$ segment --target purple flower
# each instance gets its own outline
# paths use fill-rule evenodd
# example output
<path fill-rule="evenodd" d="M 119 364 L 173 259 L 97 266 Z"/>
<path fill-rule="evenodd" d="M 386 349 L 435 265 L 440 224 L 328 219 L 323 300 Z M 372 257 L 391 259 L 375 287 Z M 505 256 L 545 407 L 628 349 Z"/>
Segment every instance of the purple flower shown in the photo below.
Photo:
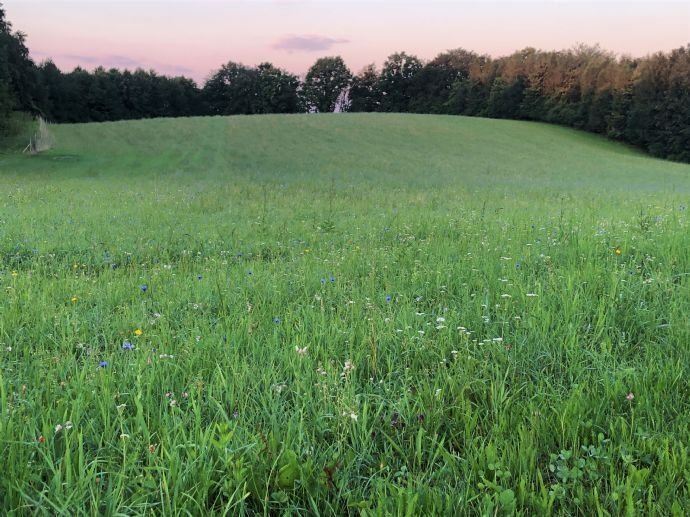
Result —
<path fill-rule="evenodd" d="M 273 319 L 273 323 L 277 325 L 281 323 L 282 320 L 278 317 L 274 317 Z"/>
<path fill-rule="evenodd" d="M 101 361 L 99 364 L 99 368 L 107 368 L 108 366 L 108 362 L 106 361 Z"/>
<path fill-rule="evenodd" d="M 386 295 L 385 299 L 387 303 L 388 302 L 391 302 L 392 299 L 391 295 Z"/>
<path fill-rule="evenodd" d="M 326 283 L 326 279 L 325 278 L 321 278 L 321 283 L 322 285 Z"/>
<path fill-rule="evenodd" d="M 330 281 L 331 283 L 335 283 L 336 279 L 334 276 L 330 276 Z"/>
<path fill-rule="evenodd" d="M 202 280 L 202 278 L 203 278 L 201 274 L 198 274 L 197 276 L 198 280 Z"/>
<path fill-rule="evenodd" d="M 144 284 L 140 285 L 140 288 L 143 293 L 146 293 L 148 289 L 148 285 L 147 284 Z"/>
<path fill-rule="evenodd" d="M 128 351 L 130 351 L 134 349 L 134 345 L 128 340 L 127 340 L 122 343 L 122 349 Z"/>

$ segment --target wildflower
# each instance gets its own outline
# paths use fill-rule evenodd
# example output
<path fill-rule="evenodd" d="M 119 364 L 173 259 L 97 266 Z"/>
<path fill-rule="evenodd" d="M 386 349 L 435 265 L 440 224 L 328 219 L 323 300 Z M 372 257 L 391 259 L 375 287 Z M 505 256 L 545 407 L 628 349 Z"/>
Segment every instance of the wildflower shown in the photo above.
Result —
<path fill-rule="evenodd" d="M 175 407 L 177 405 L 177 401 L 175 399 L 171 399 L 169 404 L 171 408 L 172 407 Z"/>
<path fill-rule="evenodd" d="M 538 294 L 534 293 L 527 293 L 526 296 L 529 297 L 538 297 Z"/>
<path fill-rule="evenodd" d="M 125 350 L 130 351 L 134 349 L 134 345 L 129 340 L 125 340 L 122 344 L 122 349 Z"/>
<path fill-rule="evenodd" d="M 134 335 L 138 337 L 143 335 L 143 331 L 141 329 L 137 329 L 134 331 Z"/>
<path fill-rule="evenodd" d="M 349 359 L 345 361 L 341 375 L 343 378 L 349 375 L 354 369 L 355 368 L 351 360 L 349 360 Z"/>
<path fill-rule="evenodd" d="M 355 412 L 351 411 L 344 411 L 342 414 L 342 415 L 347 417 L 348 415 L 353 421 L 357 421 L 358 417 L 358 416 Z"/>
<path fill-rule="evenodd" d="M 445 322 L 445 318 L 443 317 L 437 317 L 436 322 L 439 323 L 443 323 Z"/>
<path fill-rule="evenodd" d="M 43 444 L 45 441 L 45 439 L 43 435 L 40 435 L 38 439 L 37 438 L 37 442 L 40 444 Z"/>
<path fill-rule="evenodd" d="M 73 423 L 70 421 L 66 421 L 64 425 L 64 429 L 67 431 L 72 429 L 73 427 Z"/>
<path fill-rule="evenodd" d="M 55 427 L 55 434 L 57 434 L 61 432 L 64 428 L 61 424 L 57 424 Z"/>
<path fill-rule="evenodd" d="M 75 296 L 71 298 L 71 302 L 74 303 L 76 303 L 78 301 L 78 297 Z"/>
<path fill-rule="evenodd" d="M 281 384 L 276 384 L 272 385 L 272 389 L 278 394 L 282 393 L 287 387 L 287 384 L 283 383 L 279 383 Z"/>
<path fill-rule="evenodd" d="M 156 451 L 156 444 L 150 444 L 148 449 L 150 454 L 154 454 Z"/>
<path fill-rule="evenodd" d="M 626 397 L 626 400 L 630 402 L 635 398 L 633 393 L 631 392 L 629 392 Z"/>
<path fill-rule="evenodd" d="M 391 295 L 386 295 L 385 300 L 387 301 L 385 302 L 390 302 L 392 299 Z"/>
<path fill-rule="evenodd" d="M 615 255 L 620 256 L 622 253 L 622 251 L 620 247 L 616 247 L 614 251 Z"/>
<path fill-rule="evenodd" d="M 274 317 L 273 319 L 273 323 L 277 325 L 281 323 L 283 321 L 278 317 Z"/>
<path fill-rule="evenodd" d="M 159 357 L 161 359 L 173 359 L 174 357 L 174 355 L 166 354 L 160 354 Z"/>
<path fill-rule="evenodd" d="M 12 271 L 11 275 L 12 277 L 16 277 L 18 276 L 18 272 L 16 271 Z"/>
<path fill-rule="evenodd" d="M 123 433 L 121 434 L 120 435 L 120 439 L 127 439 L 131 436 L 128 434 Z"/>
<path fill-rule="evenodd" d="M 143 284 L 139 286 L 141 291 L 144 293 L 146 293 L 148 289 L 148 285 L 147 284 Z"/>
<path fill-rule="evenodd" d="M 236 408 L 235 408 L 232 414 L 232 415 L 234 419 L 238 419 L 239 417 L 239 410 Z"/>
<path fill-rule="evenodd" d="M 418 414 L 416 418 L 417 418 L 417 422 L 421 424 L 422 423 L 425 421 L 425 415 L 423 414 Z"/>
<path fill-rule="evenodd" d="M 99 368 L 107 368 L 109 363 L 106 361 L 101 361 L 99 364 Z"/>
<path fill-rule="evenodd" d="M 334 276 L 330 276 L 330 281 L 331 283 L 335 283 L 336 279 Z"/>
<path fill-rule="evenodd" d="M 325 278 L 321 278 L 321 283 L 322 285 L 326 283 L 326 279 Z"/>
<path fill-rule="evenodd" d="M 203 279 L 201 278 L 203 278 L 201 274 L 199 274 L 198 273 L 197 278 L 199 281 Z"/>
<path fill-rule="evenodd" d="M 299 356 L 305 356 L 307 352 L 309 346 L 300 348 L 299 346 L 295 346 L 295 350 Z"/>

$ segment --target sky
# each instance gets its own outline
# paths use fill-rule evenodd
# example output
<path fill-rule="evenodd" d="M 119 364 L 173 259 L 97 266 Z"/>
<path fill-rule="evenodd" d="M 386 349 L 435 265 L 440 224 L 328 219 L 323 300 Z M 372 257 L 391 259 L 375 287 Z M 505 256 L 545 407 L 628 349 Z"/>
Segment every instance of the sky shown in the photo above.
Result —
<path fill-rule="evenodd" d="M 50 58 L 62 69 L 68 71 L 78 65 L 90 70 L 101 64 L 106 67 L 153 69 L 165 75 L 186 75 L 200 83 L 223 64 L 232 61 L 252 66 L 267 61 L 299 75 L 303 75 L 318 57 L 339 54 L 355 73 L 371 62 L 381 66 L 389 54 L 403 50 L 429 60 L 442 51 L 460 47 L 497 57 L 528 46 L 546 50 L 570 48 L 579 43 L 596 44 L 607 50 L 636 57 L 659 51 L 667 51 L 690 43 L 690 2 L 679 0 L 518 0 L 512 1 L 474 0 L 62 0 L 0 0 L 14 28 L 28 34 L 27 44 L 36 62 Z"/>

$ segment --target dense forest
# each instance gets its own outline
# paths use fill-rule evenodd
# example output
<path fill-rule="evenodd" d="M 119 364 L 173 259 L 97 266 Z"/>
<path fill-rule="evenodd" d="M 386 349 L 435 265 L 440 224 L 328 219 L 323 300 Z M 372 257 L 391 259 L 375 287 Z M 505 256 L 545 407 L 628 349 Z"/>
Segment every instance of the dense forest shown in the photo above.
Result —
<path fill-rule="evenodd" d="M 618 57 L 596 46 L 582 46 L 562 51 L 548 51 L 526 48 L 506 57 L 494 58 L 462 49 L 447 51 L 427 62 L 402 51 L 389 56 L 380 70 L 371 64 L 354 76 L 340 57 L 319 58 L 303 79 L 265 62 L 253 68 L 232 61 L 220 67 L 201 87 L 186 77 L 168 77 L 140 69 L 135 71 L 98 68 L 90 72 L 79 67 L 65 74 L 50 60 L 37 64 L 31 61 L 23 33 L 14 32 L 0 5 L 0 132 L 8 130 L 12 111 L 29 112 L 55 122 L 81 122 L 181 116 L 344 111 L 367 112 L 406 112 L 461 115 L 542 121 L 588 130 L 641 147 L 656 156 L 690 163 L 690 44 L 667 53 L 658 53 L 642 58 Z"/>

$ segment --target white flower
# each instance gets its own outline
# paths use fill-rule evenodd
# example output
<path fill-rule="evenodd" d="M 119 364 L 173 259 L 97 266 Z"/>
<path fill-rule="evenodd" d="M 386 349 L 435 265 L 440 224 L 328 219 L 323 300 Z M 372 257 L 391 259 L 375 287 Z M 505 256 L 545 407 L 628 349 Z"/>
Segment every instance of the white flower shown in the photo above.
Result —
<path fill-rule="evenodd" d="M 61 432 L 64 429 L 62 425 L 61 424 L 57 424 L 55 427 L 55 434 L 57 434 Z"/>
<path fill-rule="evenodd" d="M 276 384 L 272 385 L 272 389 L 278 394 L 279 394 L 287 388 L 287 384 L 283 383 L 279 383 L 281 384 Z"/>
<path fill-rule="evenodd" d="M 355 412 L 351 411 L 345 411 L 344 413 L 343 411 L 343 416 L 349 416 L 352 420 L 357 421 L 358 417 L 358 416 Z"/>
<path fill-rule="evenodd" d="M 445 318 L 443 317 L 437 317 L 436 322 L 439 323 L 443 323 L 445 322 Z"/>
<path fill-rule="evenodd" d="M 301 356 L 305 356 L 309 347 L 304 347 L 300 348 L 299 346 L 295 346 L 295 350 L 297 354 Z"/>

